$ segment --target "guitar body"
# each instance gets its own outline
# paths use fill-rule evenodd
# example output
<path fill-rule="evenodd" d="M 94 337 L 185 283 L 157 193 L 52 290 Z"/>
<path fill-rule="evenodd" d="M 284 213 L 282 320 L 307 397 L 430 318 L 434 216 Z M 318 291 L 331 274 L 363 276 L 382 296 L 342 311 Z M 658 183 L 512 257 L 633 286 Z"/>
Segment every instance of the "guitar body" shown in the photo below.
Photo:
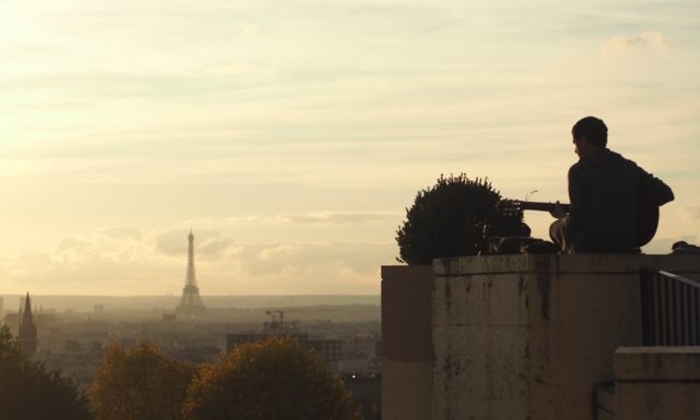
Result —
<path fill-rule="evenodd" d="M 659 207 L 649 200 L 641 199 L 639 205 L 635 245 L 638 249 L 649 243 L 655 235 L 658 227 L 659 219 Z M 545 211 L 550 212 L 555 208 L 556 203 L 516 201 L 517 200 L 505 200 L 499 203 L 498 207 L 501 212 L 505 214 L 514 214 L 520 211 L 526 210 Z M 560 204 L 568 214 L 571 205 L 566 204 Z"/>
<path fill-rule="evenodd" d="M 636 245 L 637 247 L 641 247 L 649 243 L 655 235 L 658 227 L 660 213 L 659 211 L 659 207 L 645 200 L 641 200 L 638 211 L 638 217 Z"/>

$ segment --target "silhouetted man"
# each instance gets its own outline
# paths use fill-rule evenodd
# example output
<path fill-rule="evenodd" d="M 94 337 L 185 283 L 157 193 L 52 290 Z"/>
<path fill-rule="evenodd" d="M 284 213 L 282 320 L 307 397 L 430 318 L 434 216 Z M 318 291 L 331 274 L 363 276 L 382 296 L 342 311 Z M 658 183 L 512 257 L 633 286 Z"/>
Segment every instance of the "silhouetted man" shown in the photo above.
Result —
<path fill-rule="evenodd" d="M 664 183 L 621 155 L 607 149 L 607 127 L 602 120 L 590 116 L 582 119 L 573 126 L 572 133 L 575 150 L 580 160 L 570 168 L 568 174 L 568 186 L 570 203 L 569 214 L 565 212 L 562 206 L 557 205 L 551 214 L 558 218 L 550 227 L 550 236 L 564 253 L 639 253 L 640 241 L 640 226 L 646 223 L 655 223 L 648 227 L 654 235 L 658 218 L 658 207 L 674 199 L 673 191 Z M 646 221 L 649 209 L 656 212 L 656 220 Z"/>

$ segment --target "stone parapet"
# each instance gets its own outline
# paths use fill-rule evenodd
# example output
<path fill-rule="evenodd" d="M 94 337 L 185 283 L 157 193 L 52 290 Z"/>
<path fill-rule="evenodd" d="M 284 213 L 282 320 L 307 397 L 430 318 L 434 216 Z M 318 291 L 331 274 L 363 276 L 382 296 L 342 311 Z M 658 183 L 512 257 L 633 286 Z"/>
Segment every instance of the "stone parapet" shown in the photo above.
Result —
<path fill-rule="evenodd" d="M 593 420 L 593 391 L 596 384 L 614 381 L 613 356 L 619 346 L 637 346 L 641 344 L 641 318 L 639 276 L 639 268 L 662 269 L 696 279 L 700 273 L 700 260 L 695 256 L 667 255 L 661 256 L 629 255 L 510 255 L 502 256 L 470 257 L 436 260 L 433 267 L 432 326 L 434 362 L 433 366 L 432 405 L 434 420 L 480 419 Z"/>

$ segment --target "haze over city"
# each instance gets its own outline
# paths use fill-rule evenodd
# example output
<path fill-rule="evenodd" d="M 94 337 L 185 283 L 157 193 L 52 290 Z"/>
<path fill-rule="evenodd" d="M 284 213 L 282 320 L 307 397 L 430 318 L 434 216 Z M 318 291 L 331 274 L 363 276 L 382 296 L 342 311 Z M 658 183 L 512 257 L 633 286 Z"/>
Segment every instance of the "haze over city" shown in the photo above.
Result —
<path fill-rule="evenodd" d="M 658 235 L 644 252 L 667 253 L 675 240 L 698 241 L 700 198 L 697 193 L 700 126 L 700 13 L 695 1 L 636 0 L 569 2 L 537 0 L 523 4 L 506 1 L 398 0 L 326 2 L 303 0 L 236 2 L 219 0 L 139 1 L 9 1 L 0 4 L 0 164 L 3 240 L 0 244 L 0 288 L 3 294 L 179 295 L 185 280 L 188 232 L 194 232 L 197 274 L 201 295 L 254 294 L 379 294 L 379 266 L 394 263 L 399 251 L 394 236 L 418 190 L 431 186 L 441 174 L 466 172 L 470 178 L 487 177 L 505 197 L 546 201 L 567 201 L 566 171 L 575 160 L 570 132 L 573 122 L 588 114 L 603 118 L 610 128 L 610 146 L 664 180 L 674 189 L 677 200 L 663 207 Z M 526 213 L 533 235 L 546 238 L 549 214 Z"/>

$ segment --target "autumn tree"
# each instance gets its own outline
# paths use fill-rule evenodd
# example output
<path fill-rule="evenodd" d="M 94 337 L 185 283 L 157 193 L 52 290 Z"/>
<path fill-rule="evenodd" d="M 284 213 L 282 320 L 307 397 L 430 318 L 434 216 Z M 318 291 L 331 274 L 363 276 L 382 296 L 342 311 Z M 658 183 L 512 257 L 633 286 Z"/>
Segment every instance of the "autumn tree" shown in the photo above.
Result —
<path fill-rule="evenodd" d="M 63 376 L 57 371 L 47 371 L 43 364 L 30 361 L 23 356 L 18 342 L 12 335 L 7 326 L 0 326 L 0 419 L 63 420 L 88 420 L 92 419 L 88 401 L 86 397 L 72 380 Z"/>
<path fill-rule="evenodd" d="M 304 349 L 294 338 L 270 337 L 259 342 L 236 346 L 232 352 L 218 362 L 204 367 L 191 386 L 185 408 L 187 420 L 282 420 L 293 419 L 316 420 L 347 420 L 359 418 L 359 411 L 341 379 L 332 373 L 328 367 L 313 350 Z"/>
<path fill-rule="evenodd" d="M 153 344 L 143 343 L 136 347 L 127 349 L 114 342 L 105 349 L 104 357 L 91 388 L 91 393 L 98 420 L 154 420 L 182 420 L 182 405 L 185 399 L 187 388 L 195 372 L 195 368 L 163 354 Z"/>
<path fill-rule="evenodd" d="M 457 176 L 452 175 L 448 177 L 440 176 L 434 186 L 418 192 L 412 206 L 406 210 L 406 219 L 397 231 L 396 239 L 399 247 L 400 256 L 397 260 L 409 264 L 431 264 L 434 258 L 477 255 L 479 251 L 486 248 L 486 239 L 492 235 L 506 236 L 511 235 L 519 235 L 522 224 L 522 212 L 509 217 L 501 215 L 496 206 L 502 197 L 486 178 L 471 180 L 463 173 Z"/>

